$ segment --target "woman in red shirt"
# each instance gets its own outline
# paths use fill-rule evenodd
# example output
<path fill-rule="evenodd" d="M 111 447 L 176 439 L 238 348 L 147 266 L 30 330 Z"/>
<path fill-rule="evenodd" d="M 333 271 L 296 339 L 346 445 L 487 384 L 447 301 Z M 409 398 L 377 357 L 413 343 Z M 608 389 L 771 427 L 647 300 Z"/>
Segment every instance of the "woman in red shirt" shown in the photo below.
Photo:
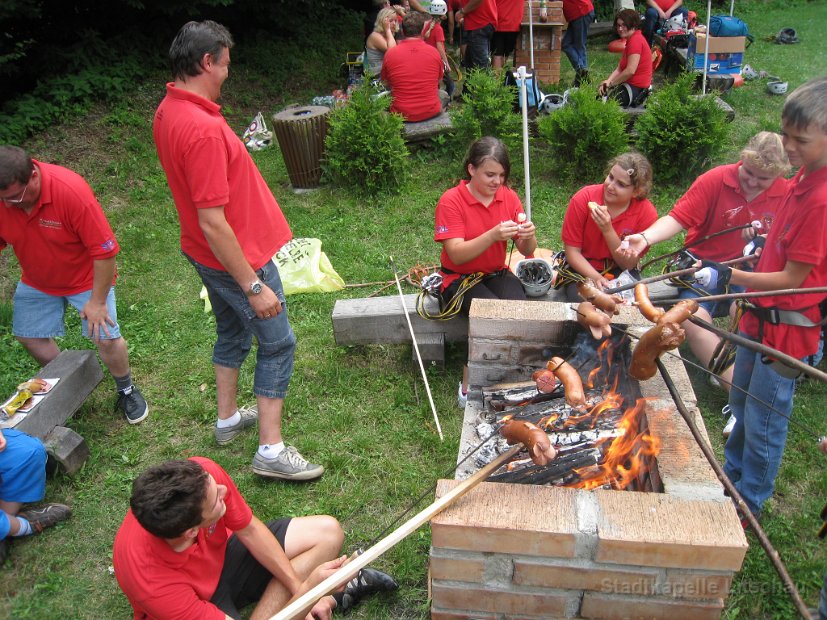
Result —
<path fill-rule="evenodd" d="M 627 107 L 640 100 L 643 92 L 648 90 L 651 84 L 653 70 L 651 49 L 640 29 L 640 16 L 634 9 L 624 9 L 617 13 L 615 19 L 615 27 L 618 34 L 626 42 L 623 54 L 617 68 L 611 73 L 609 77 L 600 83 L 598 89 L 599 95 L 617 98 L 621 106 Z"/>

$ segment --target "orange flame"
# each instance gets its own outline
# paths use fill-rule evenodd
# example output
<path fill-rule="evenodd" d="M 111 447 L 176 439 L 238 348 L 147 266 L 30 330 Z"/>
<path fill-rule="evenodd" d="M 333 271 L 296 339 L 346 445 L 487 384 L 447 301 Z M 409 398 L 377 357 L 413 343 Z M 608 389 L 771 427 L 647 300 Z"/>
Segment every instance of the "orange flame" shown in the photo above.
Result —
<path fill-rule="evenodd" d="M 638 399 L 634 407 L 627 409 L 617 426 L 623 432 L 619 436 L 602 440 L 598 443 L 612 442 L 604 452 L 604 457 L 599 465 L 575 471 L 581 479 L 566 485 L 573 488 L 591 489 L 607 486 L 617 489 L 624 489 L 646 471 L 649 462 L 659 454 L 661 445 L 660 439 L 640 430 L 645 410 L 646 399 Z M 593 411 L 603 406 L 609 398 L 595 407 Z M 600 411 L 610 409 L 610 405 Z"/>

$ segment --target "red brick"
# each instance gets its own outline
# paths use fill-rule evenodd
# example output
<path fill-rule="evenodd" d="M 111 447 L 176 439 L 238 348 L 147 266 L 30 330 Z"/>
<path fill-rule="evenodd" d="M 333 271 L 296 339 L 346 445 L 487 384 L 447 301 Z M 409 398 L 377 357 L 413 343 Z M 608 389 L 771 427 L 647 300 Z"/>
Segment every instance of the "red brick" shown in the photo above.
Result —
<path fill-rule="evenodd" d="M 479 559 L 442 558 L 432 556 L 430 559 L 430 571 L 431 579 L 439 579 L 469 582 L 482 583 L 484 571 L 484 561 Z"/>
<path fill-rule="evenodd" d="M 709 599 L 726 598 L 729 593 L 733 577 L 732 573 L 724 574 L 715 574 L 703 572 L 691 572 L 667 570 L 665 582 L 659 588 L 661 594 L 676 598 Z"/>
<path fill-rule="evenodd" d="M 432 593 L 432 605 L 438 609 L 457 610 L 477 610 L 490 613 L 517 614 L 533 615 L 545 618 L 552 616 L 561 616 L 565 613 L 568 596 L 563 594 L 553 595 L 481 588 L 472 588 L 465 586 L 450 586 L 439 584 L 433 584 Z"/>
<path fill-rule="evenodd" d="M 685 600 L 679 600 L 644 597 L 626 597 L 615 595 L 607 595 L 587 592 L 584 596 L 579 615 L 584 618 L 599 618 L 603 620 L 626 620 L 634 618 L 680 620 L 719 620 L 723 607 L 723 601 L 719 599 L 713 602 L 689 602 Z"/>
<path fill-rule="evenodd" d="M 513 580 L 516 585 L 579 590 L 591 590 L 606 593 L 620 592 L 625 593 L 631 592 L 647 595 L 655 593 L 656 581 L 659 571 L 641 568 L 637 570 L 618 570 L 591 566 L 583 567 L 552 565 L 515 559 Z"/>
<path fill-rule="evenodd" d="M 432 608 L 431 613 L 431 620 L 496 620 L 496 615 L 481 614 L 474 612 L 457 612 L 436 610 Z"/>

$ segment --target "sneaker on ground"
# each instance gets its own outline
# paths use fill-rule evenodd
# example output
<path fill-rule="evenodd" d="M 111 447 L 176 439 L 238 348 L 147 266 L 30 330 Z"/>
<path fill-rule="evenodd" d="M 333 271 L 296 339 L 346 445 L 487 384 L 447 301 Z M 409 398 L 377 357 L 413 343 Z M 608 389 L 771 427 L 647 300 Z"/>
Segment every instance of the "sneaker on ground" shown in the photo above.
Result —
<path fill-rule="evenodd" d="M 351 580 L 347 584 L 342 594 L 341 611 L 345 612 L 349 610 L 365 597 L 383 591 L 393 591 L 398 589 L 398 584 L 391 576 L 379 570 L 368 568 L 364 568 Z"/>
<path fill-rule="evenodd" d="M 722 408 L 721 413 L 723 417 L 728 419 L 732 415 L 730 406 L 731 405 L 727 404 Z"/>
<path fill-rule="evenodd" d="M 148 404 L 138 388 L 134 385 L 125 392 L 119 392 L 115 407 L 116 409 L 120 408 L 129 424 L 137 424 L 143 421 L 148 415 Z"/>
<path fill-rule="evenodd" d="M 19 513 L 18 516 L 29 522 L 35 534 L 39 534 L 45 529 L 67 519 L 71 516 L 71 510 L 69 506 L 57 503 L 50 503 L 35 509 L 30 509 Z"/>
<path fill-rule="evenodd" d="M 460 382 L 458 387 L 457 400 L 458 408 L 465 409 L 467 402 L 467 393 L 463 393 L 462 388 L 462 382 Z"/>
<path fill-rule="evenodd" d="M 214 428 L 214 435 L 218 445 L 225 445 L 231 441 L 243 430 L 256 424 L 258 417 L 258 412 L 256 407 L 239 408 L 240 419 L 238 423 L 230 427 L 220 428 L 216 425 Z"/>
<path fill-rule="evenodd" d="M 723 431 L 723 437 L 729 437 L 736 423 L 736 419 L 734 415 L 730 415 L 730 416 L 725 425 Z"/>
<path fill-rule="evenodd" d="M 275 459 L 266 459 L 257 452 L 253 460 L 252 467 L 254 473 L 262 476 L 290 480 L 304 481 L 320 478 L 324 471 L 323 466 L 311 463 L 302 457 L 295 447 L 290 446 L 281 451 Z"/>

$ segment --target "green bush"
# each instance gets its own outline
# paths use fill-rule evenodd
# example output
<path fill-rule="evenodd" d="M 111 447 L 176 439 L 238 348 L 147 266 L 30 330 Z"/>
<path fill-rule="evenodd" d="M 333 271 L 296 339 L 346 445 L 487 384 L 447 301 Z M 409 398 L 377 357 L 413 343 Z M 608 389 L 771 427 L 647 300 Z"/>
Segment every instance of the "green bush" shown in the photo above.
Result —
<path fill-rule="evenodd" d="M 348 104 L 333 111 L 330 117 L 330 127 L 325 143 L 326 152 L 323 167 L 324 173 L 333 183 L 358 193 L 372 196 L 387 193 L 398 193 L 404 184 L 408 168 L 408 149 L 402 137 L 403 121 L 400 115 L 387 113 L 391 100 L 389 96 L 377 97 L 377 87 L 367 84 L 354 90 Z"/>
<path fill-rule="evenodd" d="M 458 152 L 464 152 L 472 142 L 484 136 L 493 136 L 502 140 L 513 154 L 520 143 L 521 129 L 521 117 L 512 110 L 517 93 L 515 87 L 505 85 L 504 81 L 489 70 L 476 69 L 468 72 L 464 81 L 463 105 L 451 113 L 454 130 L 454 146 Z"/>
<path fill-rule="evenodd" d="M 626 116 L 615 100 L 603 101 L 597 97 L 596 89 L 589 85 L 569 92 L 567 104 L 550 114 L 541 117 L 538 123 L 538 133 L 550 146 L 551 169 L 562 179 L 567 181 L 586 180 L 591 181 L 602 178 L 606 165 L 611 158 L 627 149 L 629 140 L 626 131 Z"/>
<path fill-rule="evenodd" d="M 721 154 L 727 142 L 730 130 L 725 113 L 717 104 L 715 94 L 700 96 L 693 94 L 693 85 L 697 75 L 687 72 L 671 84 L 655 91 L 646 104 L 647 111 L 636 123 L 638 134 L 637 147 L 652 161 L 656 180 L 663 182 L 685 182 L 693 180 L 712 165 L 716 157 Z"/>

